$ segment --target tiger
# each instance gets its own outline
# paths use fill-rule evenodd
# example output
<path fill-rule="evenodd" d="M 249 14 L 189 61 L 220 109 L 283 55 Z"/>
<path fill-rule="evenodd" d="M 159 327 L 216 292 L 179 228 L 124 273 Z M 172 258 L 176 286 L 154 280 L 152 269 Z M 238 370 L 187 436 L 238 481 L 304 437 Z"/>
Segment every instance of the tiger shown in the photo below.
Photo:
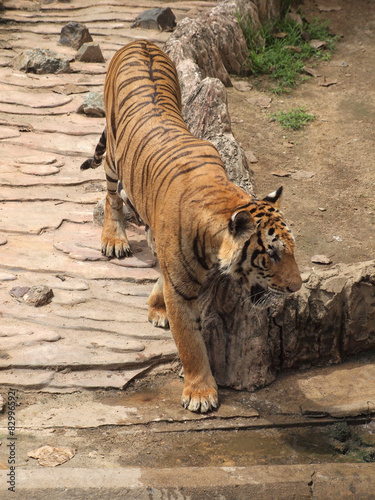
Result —
<path fill-rule="evenodd" d="M 146 40 L 138 40 L 128 44 L 116 52 L 109 65 L 104 86 L 106 126 L 92 158 L 82 164 L 81 169 L 94 168 L 100 165 L 105 154 L 104 166 L 107 186 L 104 223 L 101 237 L 102 253 L 108 257 L 127 257 L 132 254 L 126 231 L 122 208 L 125 202 L 137 220 L 144 223 L 148 240 L 155 251 L 160 265 L 161 275 L 153 288 L 148 300 L 148 319 L 155 327 L 170 327 L 184 371 L 184 383 L 181 401 L 183 407 L 193 412 L 205 413 L 218 408 L 218 388 L 211 371 L 202 332 L 198 303 L 199 292 L 209 270 L 215 266 L 241 284 L 249 295 L 258 299 L 262 294 L 289 294 L 300 290 L 302 281 L 294 255 L 295 241 L 280 211 L 281 187 L 262 199 L 252 197 L 228 179 L 222 160 L 212 143 L 197 138 L 190 133 L 181 115 L 181 94 L 176 68 L 168 56 L 154 44 Z"/>

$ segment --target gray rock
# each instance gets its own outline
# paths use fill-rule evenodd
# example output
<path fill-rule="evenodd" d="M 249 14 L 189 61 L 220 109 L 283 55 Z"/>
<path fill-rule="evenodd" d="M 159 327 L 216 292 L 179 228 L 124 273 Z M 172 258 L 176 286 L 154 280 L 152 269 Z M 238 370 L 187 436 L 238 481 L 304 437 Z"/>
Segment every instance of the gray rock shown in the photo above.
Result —
<path fill-rule="evenodd" d="M 17 279 L 17 276 L 11 273 L 0 272 L 0 282 L 7 281 L 13 281 Z"/>
<path fill-rule="evenodd" d="M 43 285 L 37 285 L 39 286 L 34 286 L 30 288 L 22 298 L 25 303 L 31 306 L 37 307 L 42 306 L 50 302 L 53 296 L 53 292 L 51 288 Z"/>
<path fill-rule="evenodd" d="M 70 22 L 61 29 L 61 33 L 60 37 L 59 44 L 72 47 L 78 50 L 84 43 L 93 41 L 88 29 L 84 24 L 76 22 Z"/>
<path fill-rule="evenodd" d="M 190 87 L 194 89 L 186 100 L 183 113 L 184 119 L 190 130 L 196 137 L 207 140 L 213 143 L 217 149 L 224 163 L 228 177 L 232 181 L 249 193 L 254 194 L 253 183 L 253 175 L 248 163 L 244 152 L 235 140 L 231 132 L 231 126 L 229 114 L 227 106 L 227 97 L 224 85 L 217 78 L 204 78 L 197 87 L 195 79 Z"/>
<path fill-rule="evenodd" d="M 103 93 L 89 92 L 84 101 L 77 111 L 79 113 L 83 113 L 89 116 L 100 117 L 106 116 L 105 115 L 104 98 Z"/>
<path fill-rule="evenodd" d="M 92 42 L 84 43 L 80 48 L 75 56 L 76 60 L 78 60 L 82 62 L 99 63 L 105 62 L 102 52 L 99 45 Z"/>
<path fill-rule="evenodd" d="M 171 31 L 175 28 L 176 24 L 176 20 L 175 16 L 170 7 L 165 8 L 156 8 L 147 10 L 138 15 L 135 20 L 131 25 L 131 28 L 139 27 L 145 29 L 157 29 L 161 31 Z"/>
<path fill-rule="evenodd" d="M 15 298 L 20 301 L 22 301 L 31 306 L 38 307 L 46 304 L 50 301 L 53 296 L 53 292 L 52 289 L 44 285 L 38 285 L 33 287 L 21 286 L 15 287 L 11 289 L 10 294 Z"/>
<path fill-rule="evenodd" d="M 13 288 L 12 288 L 10 292 L 10 295 L 17 299 L 22 299 L 25 294 L 27 293 L 30 288 L 31 287 L 23 286 L 18 286 Z"/>
<path fill-rule="evenodd" d="M 48 49 L 31 49 L 23 52 L 15 57 L 13 64 L 14 69 L 37 74 L 48 74 L 53 73 L 57 74 L 64 73 L 70 73 L 71 71 L 69 60 L 65 57 L 55 52 Z"/>

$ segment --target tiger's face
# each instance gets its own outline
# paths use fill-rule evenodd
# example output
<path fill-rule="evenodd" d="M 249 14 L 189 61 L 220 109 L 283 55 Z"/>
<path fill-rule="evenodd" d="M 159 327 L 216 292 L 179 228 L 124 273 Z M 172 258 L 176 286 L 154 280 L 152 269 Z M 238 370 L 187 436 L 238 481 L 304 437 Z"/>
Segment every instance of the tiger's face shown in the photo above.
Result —
<path fill-rule="evenodd" d="M 261 304 L 265 297 L 271 298 L 274 294 L 286 294 L 298 291 L 301 287 L 302 281 L 294 256 L 294 239 L 279 210 L 279 201 L 282 191 L 282 187 L 262 200 L 256 200 L 247 208 L 234 213 L 229 221 L 228 228 L 229 235 L 224 241 L 219 253 L 220 266 L 223 272 L 227 273 L 238 279 L 244 287 L 248 289 L 253 302 Z"/>

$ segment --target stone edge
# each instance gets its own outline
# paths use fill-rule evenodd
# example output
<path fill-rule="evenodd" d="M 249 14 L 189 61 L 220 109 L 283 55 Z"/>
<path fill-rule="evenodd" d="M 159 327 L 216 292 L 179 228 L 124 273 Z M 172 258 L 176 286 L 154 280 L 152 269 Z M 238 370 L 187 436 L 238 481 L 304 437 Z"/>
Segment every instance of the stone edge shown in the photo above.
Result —
<path fill-rule="evenodd" d="M 328 499 L 333 498 L 375 498 L 375 477 L 373 464 L 331 464 L 283 465 L 240 467 L 215 467 L 141 468 L 95 469 L 66 467 L 27 469 L 16 469 L 16 486 L 12 498 L 25 498 L 32 499 L 51 498 L 52 491 L 54 500 L 70 498 L 96 498 L 107 499 L 123 498 L 132 499 L 167 498 L 170 494 L 180 492 L 182 498 L 204 499 L 209 498 L 233 498 L 233 487 L 236 492 L 236 498 L 254 498 L 258 500 L 300 498 Z M 0 494 L 8 490 L 7 477 L 8 471 L 2 470 L 0 474 Z"/>

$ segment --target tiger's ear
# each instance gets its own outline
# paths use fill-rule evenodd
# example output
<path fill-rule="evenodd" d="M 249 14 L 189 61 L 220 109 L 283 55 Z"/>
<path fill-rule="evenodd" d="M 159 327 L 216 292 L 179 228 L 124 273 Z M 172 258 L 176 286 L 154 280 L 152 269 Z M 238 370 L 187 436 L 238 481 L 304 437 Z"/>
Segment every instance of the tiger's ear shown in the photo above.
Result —
<path fill-rule="evenodd" d="M 247 210 L 243 210 L 234 213 L 231 217 L 229 224 L 229 229 L 230 233 L 234 236 L 239 236 L 246 232 L 255 228 L 251 215 Z"/>
<path fill-rule="evenodd" d="M 262 200 L 273 204 L 277 207 L 281 206 L 280 205 L 281 196 L 283 191 L 283 186 L 281 186 L 275 191 L 271 193 Z"/>

